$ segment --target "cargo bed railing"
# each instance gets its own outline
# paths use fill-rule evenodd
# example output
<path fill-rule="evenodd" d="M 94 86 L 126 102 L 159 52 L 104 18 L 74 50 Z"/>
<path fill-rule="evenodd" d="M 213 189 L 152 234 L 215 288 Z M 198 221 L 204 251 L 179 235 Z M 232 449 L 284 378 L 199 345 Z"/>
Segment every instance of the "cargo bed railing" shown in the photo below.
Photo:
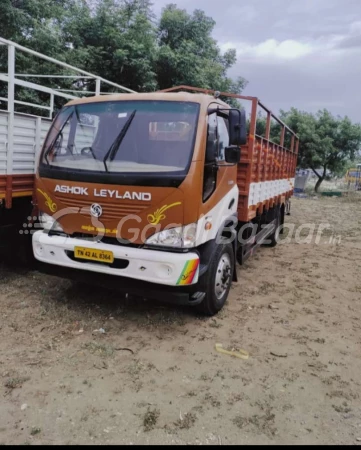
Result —
<path fill-rule="evenodd" d="M 267 113 L 266 120 L 265 139 L 270 141 L 271 121 L 273 118 L 281 127 L 280 146 L 294 153 L 298 153 L 299 137 L 289 127 L 268 108 L 256 97 L 242 95 L 233 93 L 216 91 L 211 89 L 206 89 L 183 85 L 178 86 L 161 90 L 160 92 L 170 92 L 185 91 L 203 93 L 208 95 L 211 94 L 213 95 L 217 93 L 217 97 L 225 97 L 243 100 L 251 102 L 252 107 L 251 112 L 249 134 L 251 136 L 256 136 L 256 127 L 259 108 Z M 286 131 L 290 133 L 291 137 L 291 143 L 290 148 L 285 148 L 285 135 Z"/>

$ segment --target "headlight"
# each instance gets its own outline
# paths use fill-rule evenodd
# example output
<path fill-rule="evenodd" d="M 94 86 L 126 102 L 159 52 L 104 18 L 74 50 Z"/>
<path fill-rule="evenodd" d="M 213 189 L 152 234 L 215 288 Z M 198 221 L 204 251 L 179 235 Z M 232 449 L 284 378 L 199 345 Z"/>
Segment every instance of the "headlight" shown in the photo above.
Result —
<path fill-rule="evenodd" d="M 146 244 L 152 245 L 156 245 L 181 248 L 191 248 L 195 246 L 196 240 L 196 235 L 197 227 L 196 222 L 183 227 L 179 227 L 166 230 L 156 233 L 146 240 Z"/>
<path fill-rule="evenodd" d="M 197 225 L 196 223 L 192 223 L 183 227 L 183 247 L 186 248 L 190 248 L 195 246 L 197 235 Z"/>
<path fill-rule="evenodd" d="M 61 225 L 51 216 L 45 213 L 41 212 L 40 211 L 39 218 L 40 222 L 42 225 L 45 231 L 54 231 L 63 232 L 63 229 Z"/>

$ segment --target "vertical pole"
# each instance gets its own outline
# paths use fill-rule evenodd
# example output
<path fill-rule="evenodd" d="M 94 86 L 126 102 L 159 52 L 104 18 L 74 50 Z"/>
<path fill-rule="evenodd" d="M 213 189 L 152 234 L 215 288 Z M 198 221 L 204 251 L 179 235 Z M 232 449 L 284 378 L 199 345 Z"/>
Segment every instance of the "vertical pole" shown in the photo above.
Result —
<path fill-rule="evenodd" d="M 296 136 L 292 135 L 291 140 L 291 144 L 290 151 L 293 152 L 294 152 L 295 141 L 295 137 Z"/>
<path fill-rule="evenodd" d="M 35 160 L 35 168 L 36 168 L 38 164 L 37 163 L 38 156 L 40 152 L 41 146 L 41 131 L 42 119 L 41 117 L 37 117 L 36 120 L 36 126 L 35 145 L 35 152 L 34 156 Z"/>
<path fill-rule="evenodd" d="M 251 113 L 250 126 L 249 133 L 253 139 L 254 140 L 256 132 L 257 112 L 258 104 L 258 100 L 259 99 L 255 98 L 253 99 L 252 100 L 252 108 Z"/>
<path fill-rule="evenodd" d="M 100 95 L 101 85 L 101 80 L 97 78 L 96 81 L 96 95 Z"/>
<path fill-rule="evenodd" d="M 50 98 L 50 107 L 49 118 L 52 119 L 52 115 L 54 110 L 54 95 L 55 94 L 51 93 Z"/>
<path fill-rule="evenodd" d="M 265 139 L 268 140 L 270 139 L 270 135 L 271 119 L 271 114 L 269 111 L 267 114 L 266 128 L 265 133 Z"/>
<path fill-rule="evenodd" d="M 15 89 L 15 48 L 13 45 L 9 45 L 8 48 L 8 80 L 9 78 L 8 85 L 8 111 L 11 113 L 15 112 L 14 111 Z"/>
<path fill-rule="evenodd" d="M 9 45 L 8 48 L 8 110 L 9 114 L 8 119 L 8 136 L 7 159 L 7 167 L 6 172 L 7 176 L 6 183 L 5 206 L 7 208 L 11 208 L 12 204 L 12 181 L 13 159 L 14 126 L 14 111 L 15 89 L 15 48 L 13 45 Z"/>
<path fill-rule="evenodd" d="M 256 125 L 257 119 L 258 99 L 253 97 L 252 102 L 252 107 L 250 121 L 248 141 L 247 157 L 250 162 L 247 167 L 246 178 L 246 183 L 249 191 L 252 180 L 252 175 L 254 167 L 254 161 L 253 163 L 256 137 Z M 248 216 L 254 211 L 250 211 L 250 206 L 252 209 L 256 207 L 253 205 L 249 205 L 250 196 L 250 192 L 248 192 L 247 206 Z M 248 218 L 244 221 L 248 221 Z"/>
<path fill-rule="evenodd" d="M 280 146 L 283 147 L 284 147 L 285 133 L 285 127 L 283 124 L 282 128 L 280 142 Z"/>
<path fill-rule="evenodd" d="M 274 163 L 272 159 L 272 155 L 270 153 L 274 150 L 272 146 L 270 144 L 270 139 L 271 121 L 272 113 L 269 111 L 267 111 L 266 129 L 265 132 L 266 148 L 264 154 L 264 164 L 263 168 L 264 168 L 263 172 L 264 172 L 263 180 L 261 181 L 268 181 L 267 178 L 267 171 L 271 172 L 272 167 L 274 167 Z M 263 142 L 262 144 L 261 151 L 263 150 Z M 272 180 L 272 175 L 271 178 Z"/>

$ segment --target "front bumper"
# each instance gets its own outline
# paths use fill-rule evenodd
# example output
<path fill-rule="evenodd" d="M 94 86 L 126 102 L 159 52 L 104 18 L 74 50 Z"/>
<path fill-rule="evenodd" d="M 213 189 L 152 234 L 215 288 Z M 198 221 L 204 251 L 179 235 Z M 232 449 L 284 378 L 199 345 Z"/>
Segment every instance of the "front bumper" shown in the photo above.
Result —
<path fill-rule="evenodd" d="M 55 235 L 50 236 L 41 230 L 33 234 L 33 250 L 35 258 L 41 262 L 74 269 L 95 272 L 103 274 L 119 276 L 150 283 L 169 286 L 189 286 L 197 283 L 199 275 L 199 255 L 194 252 L 180 253 L 127 247 L 107 244 L 81 239 Z M 122 268 L 112 267 L 108 264 L 75 259 L 71 257 L 74 251 L 75 246 L 84 247 L 94 250 L 112 251 L 116 261 L 122 261 L 126 267 Z"/>

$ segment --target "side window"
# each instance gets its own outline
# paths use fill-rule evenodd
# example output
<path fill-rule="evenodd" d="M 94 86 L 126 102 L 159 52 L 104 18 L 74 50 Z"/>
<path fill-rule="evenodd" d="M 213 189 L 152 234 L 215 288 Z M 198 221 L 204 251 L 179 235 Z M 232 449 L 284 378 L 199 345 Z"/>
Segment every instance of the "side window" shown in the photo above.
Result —
<path fill-rule="evenodd" d="M 225 149 L 229 144 L 228 119 L 224 119 L 226 118 L 219 116 L 217 117 L 218 129 L 218 160 L 220 161 L 224 161 L 225 159 Z"/>
<path fill-rule="evenodd" d="M 203 203 L 211 196 L 214 191 L 216 186 L 217 168 L 213 163 L 206 163 L 204 168 L 203 189 Z M 207 148 L 212 147 L 217 148 L 218 139 L 217 128 L 217 116 L 215 113 L 208 116 L 207 138 L 207 142 L 206 144 Z"/>
<path fill-rule="evenodd" d="M 208 119 L 207 136 L 207 148 L 212 146 L 215 150 L 217 162 L 225 161 L 225 149 L 229 144 L 228 119 L 214 113 L 214 114 L 209 115 Z M 204 169 L 203 194 L 203 202 L 205 202 L 213 193 L 216 187 L 218 168 L 216 164 L 206 162 Z"/>

